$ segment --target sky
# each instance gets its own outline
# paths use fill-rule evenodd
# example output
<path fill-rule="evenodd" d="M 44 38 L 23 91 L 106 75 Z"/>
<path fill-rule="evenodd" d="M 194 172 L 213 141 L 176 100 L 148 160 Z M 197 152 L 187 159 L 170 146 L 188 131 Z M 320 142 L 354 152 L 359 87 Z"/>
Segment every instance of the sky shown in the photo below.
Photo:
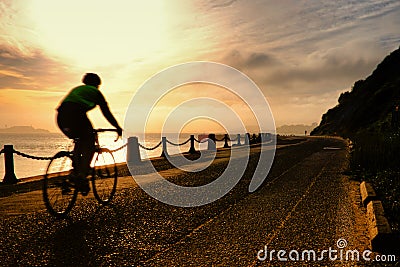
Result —
<path fill-rule="evenodd" d="M 309 124 L 320 121 L 322 114 L 336 105 L 339 94 L 350 89 L 355 81 L 366 78 L 383 58 L 400 45 L 400 0 L 367 1 L 324 1 L 288 0 L 273 1 L 261 0 L 201 0 L 95 1 L 75 0 L 65 1 L 43 0 L 0 0 L 0 128 L 21 125 L 30 125 L 58 132 L 55 122 L 56 107 L 70 89 L 80 84 L 82 75 L 87 72 L 95 72 L 101 76 L 103 82 L 100 89 L 105 96 L 113 113 L 122 126 L 131 100 L 143 83 L 157 73 L 173 65 L 194 61 L 210 61 L 225 64 L 235 68 L 247 75 L 259 87 L 269 104 L 277 126 L 285 124 Z M 214 97 L 245 115 L 252 112 L 240 98 L 231 95 L 217 86 L 200 85 L 179 88 L 158 103 L 158 114 L 165 114 L 165 110 L 174 110 L 175 105 L 193 98 Z M 185 131 L 221 130 L 215 121 L 200 119 L 185 125 Z M 98 109 L 88 113 L 96 127 L 104 127 L 108 125 Z M 157 131 L 163 119 L 153 115 L 150 131 Z M 250 115 L 249 119 L 244 118 L 244 122 L 254 126 Z M 194 102 L 193 109 L 214 108 L 198 106 Z"/>

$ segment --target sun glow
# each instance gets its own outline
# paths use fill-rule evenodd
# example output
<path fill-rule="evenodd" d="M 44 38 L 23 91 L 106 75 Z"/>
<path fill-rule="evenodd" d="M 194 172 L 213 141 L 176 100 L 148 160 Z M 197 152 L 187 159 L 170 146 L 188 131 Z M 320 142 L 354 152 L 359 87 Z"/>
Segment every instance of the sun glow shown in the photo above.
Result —
<path fill-rule="evenodd" d="M 140 60 L 156 53 L 164 47 L 166 41 L 164 1 L 74 1 L 64 1 L 40 0 L 32 1 L 31 16 L 39 42 L 45 49 L 54 55 L 64 57 L 82 66 L 88 67 L 101 66 L 125 62 Z"/>

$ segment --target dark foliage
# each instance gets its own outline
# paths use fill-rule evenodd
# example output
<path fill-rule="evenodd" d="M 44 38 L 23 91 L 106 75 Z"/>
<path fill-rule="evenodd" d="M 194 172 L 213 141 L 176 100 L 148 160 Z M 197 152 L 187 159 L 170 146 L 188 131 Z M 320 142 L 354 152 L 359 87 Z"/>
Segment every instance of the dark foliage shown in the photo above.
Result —
<path fill-rule="evenodd" d="M 312 131 L 311 135 L 337 135 L 347 137 L 353 137 L 357 134 L 361 133 L 376 132 L 386 132 L 390 130 L 391 126 L 391 120 L 393 107 L 400 102 L 400 49 L 397 49 L 388 56 L 381 62 L 370 76 L 364 80 L 357 81 L 350 92 L 346 92 L 341 94 L 338 100 L 338 105 L 328 111 L 323 116 L 320 125 Z"/>
<path fill-rule="evenodd" d="M 353 173 L 353 178 L 371 182 L 383 203 L 384 209 L 394 231 L 400 233 L 400 125 L 400 112 L 395 107 L 400 105 L 400 47 L 385 58 L 368 78 L 356 82 L 350 92 L 342 93 L 338 100 L 339 104 L 323 115 L 320 125 L 311 132 L 312 135 L 337 135 L 351 139 L 353 143 L 351 153 L 351 169 Z"/>

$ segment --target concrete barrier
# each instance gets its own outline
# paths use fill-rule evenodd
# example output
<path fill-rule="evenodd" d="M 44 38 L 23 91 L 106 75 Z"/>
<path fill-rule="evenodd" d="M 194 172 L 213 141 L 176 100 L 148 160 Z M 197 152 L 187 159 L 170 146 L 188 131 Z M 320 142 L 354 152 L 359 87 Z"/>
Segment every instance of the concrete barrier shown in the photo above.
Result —
<path fill-rule="evenodd" d="M 360 184 L 360 190 L 362 199 L 362 203 L 364 207 L 367 207 L 367 205 L 370 201 L 375 200 L 377 200 L 377 196 L 371 184 L 364 181 Z"/>
<path fill-rule="evenodd" d="M 214 151 L 218 150 L 216 148 L 216 138 L 215 134 L 209 134 L 208 137 L 208 146 L 207 150 L 210 151 Z"/>
<path fill-rule="evenodd" d="M 386 251 L 393 249 L 393 241 L 392 232 L 389 224 L 384 214 L 384 210 L 381 201 L 377 200 L 372 200 L 367 205 L 367 219 L 370 238 L 371 246 L 373 251 L 379 251 L 377 252 Z"/>
<path fill-rule="evenodd" d="M 141 158 L 139 148 L 139 144 L 138 139 L 135 135 L 134 137 L 130 137 L 128 138 L 127 151 L 127 163 L 136 165 L 141 164 Z"/>

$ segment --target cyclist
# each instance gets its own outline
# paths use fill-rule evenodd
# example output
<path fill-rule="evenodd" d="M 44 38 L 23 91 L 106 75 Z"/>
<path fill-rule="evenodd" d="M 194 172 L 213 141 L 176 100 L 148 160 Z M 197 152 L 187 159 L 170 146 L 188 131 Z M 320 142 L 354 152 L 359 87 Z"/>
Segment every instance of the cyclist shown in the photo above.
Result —
<path fill-rule="evenodd" d="M 74 156 L 73 161 L 74 166 L 73 181 L 82 195 L 87 195 L 90 189 L 88 180 L 86 177 L 90 170 L 90 164 L 95 152 L 95 135 L 93 127 L 86 113 L 99 105 L 104 116 L 110 124 L 116 128 L 119 138 L 122 134 L 122 129 L 112 114 L 104 97 L 99 88 L 101 81 L 100 77 L 96 74 L 92 73 L 86 73 L 82 80 L 83 84 L 72 89 L 62 101 L 58 108 L 57 121 L 58 126 L 63 133 L 69 138 L 75 140 L 75 144 L 73 152 Z"/>

